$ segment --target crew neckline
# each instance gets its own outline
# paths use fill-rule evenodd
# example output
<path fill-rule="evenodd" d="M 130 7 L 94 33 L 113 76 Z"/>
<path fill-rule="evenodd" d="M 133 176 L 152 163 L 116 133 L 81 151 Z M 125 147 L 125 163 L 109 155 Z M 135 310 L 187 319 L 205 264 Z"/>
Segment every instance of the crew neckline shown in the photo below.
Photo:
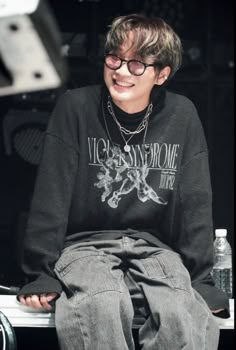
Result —
<path fill-rule="evenodd" d="M 126 124 L 136 124 L 141 121 L 144 117 L 147 110 L 148 106 L 143 110 L 135 113 L 128 113 L 123 110 L 119 107 L 111 100 L 115 115 L 118 120 Z M 150 119 L 151 119 L 153 115 L 160 112 L 164 106 L 166 91 L 164 88 L 156 85 L 153 89 L 151 93 L 151 101 L 153 104 L 153 110 L 151 114 L 150 115 Z M 106 105 L 109 93 L 108 89 L 104 95 L 104 105 Z"/>

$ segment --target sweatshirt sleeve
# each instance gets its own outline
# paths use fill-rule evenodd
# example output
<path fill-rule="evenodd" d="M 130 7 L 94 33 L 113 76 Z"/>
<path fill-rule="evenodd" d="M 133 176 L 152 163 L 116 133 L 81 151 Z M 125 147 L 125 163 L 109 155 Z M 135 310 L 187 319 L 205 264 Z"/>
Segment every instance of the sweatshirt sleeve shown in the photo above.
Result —
<path fill-rule="evenodd" d="M 54 273 L 54 266 L 61 253 L 67 228 L 67 224 L 73 188 L 74 180 L 77 168 L 78 158 L 78 147 L 74 141 L 76 126 L 72 119 L 71 105 L 66 93 L 58 102 L 52 114 L 45 137 L 44 146 L 42 157 L 38 171 L 25 235 L 23 245 L 22 269 L 26 277 L 26 285 L 18 292 L 18 296 L 22 294 L 36 294 L 54 292 L 61 294 L 61 286 Z"/>
<path fill-rule="evenodd" d="M 218 316 L 229 317 L 229 302 L 225 293 L 215 287 L 211 274 L 214 262 L 213 243 L 212 209 L 212 197 L 208 166 L 208 157 L 206 151 L 198 154 L 189 162 L 183 166 L 180 177 L 181 177 L 178 194 L 179 206 L 178 213 L 180 224 L 180 233 L 176 245 L 176 249 L 181 255 L 185 265 L 189 271 L 191 276 L 193 288 L 199 292 L 206 301 L 211 310 L 220 309 L 226 310 Z"/>
<path fill-rule="evenodd" d="M 190 273 L 193 288 L 198 291 L 205 300 L 211 310 L 224 309 L 224 311 L 217 315 L 225 318 L 229 317 L 229 301 L 227 296 L 223 291 L 216 288 L 211 275 L 214 261 L 213 229 L 212 208 L 212 194 L 207 145 L 202 126 L 194 108 L 193 110 L 194 116 L 187 131 L 184 153 L 184 160 L 181 167 L 177 195 L 177 201 L 173 231 L 176 233 L 175 249 L 181 256 L 185 265 Z"/>

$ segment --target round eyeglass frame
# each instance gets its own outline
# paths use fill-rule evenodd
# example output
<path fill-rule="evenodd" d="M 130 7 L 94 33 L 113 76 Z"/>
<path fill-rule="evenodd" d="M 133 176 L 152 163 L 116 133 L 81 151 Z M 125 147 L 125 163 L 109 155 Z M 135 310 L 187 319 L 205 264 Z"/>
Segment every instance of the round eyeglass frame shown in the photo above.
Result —
<path fill-rule="evenodd" d="M 129 60 L 123 59 L 117 55 L 108 53 L 106 54 L 104 54 L 104 62 L 105 64 L 109 69 L 114 70 L 120 69 L 121 65 L 122 67 L 123 62 L 127 63 L 127 67 L 129 71 L 132 75 L 139 76 L 143 75 L 147 67 L 157 67 L 161 66 L 155 63 L 151 64 L 148 64 L 140 60 L 134 59 Z M 137 62 L 143 65 L 143 72 L 139 74 L 133 73 L 131 69 L 130 68 L 130 64 L 133 62 Z M 106 61 L 106 57 L 111 57 L 111 56 L 119 59 L 120 61 L 120 65 L 114 68 L 108 65 Z"/>

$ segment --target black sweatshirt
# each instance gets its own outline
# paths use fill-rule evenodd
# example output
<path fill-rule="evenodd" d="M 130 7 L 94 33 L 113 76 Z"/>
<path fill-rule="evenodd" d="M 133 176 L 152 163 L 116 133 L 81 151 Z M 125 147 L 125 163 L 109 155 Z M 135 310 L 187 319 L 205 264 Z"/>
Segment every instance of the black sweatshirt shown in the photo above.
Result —
<path fill-rule="evenodd" d="M 146 126 L 142 132 L 129 138 L 130 152 L 123 152 L 124 141 L 117 125 L 108 111 L 107 106 L 108 92 L 104 86 L 89 86 L 68 91 L 61 96 L 52 114 L 45 137 L 44 149 L 39 169 L 25 237 L 22 267 L 29 283 L 24 286 L 18 294 L 61 293 L 62 288 L 53 271 L 55 263 L 61 254 L 63 248 L 79 242 L 104 239 L 116 239 L 125 235 L 135 238 L 142 238 L 157 246 L 172 250 L 180 254 L 185 265 L 189 271 L 192 281 L 192 285 L 203 297 L 211 309 L 226 308 L 223 317 L 228 317 L 228 300 L 225 294 L 215 287 L 210 274 L 213 264 L 212 196 L 208 162 L 208 153 L 204 133 L 194 105 L 185 97 L 169 92 L 157 87 L 152 92 L 153 109 Z M 146 110 L 130 115 L 113 105 L 114 112 L 120 124 L 128 129 L 136 129 L 142 120 Z"/>

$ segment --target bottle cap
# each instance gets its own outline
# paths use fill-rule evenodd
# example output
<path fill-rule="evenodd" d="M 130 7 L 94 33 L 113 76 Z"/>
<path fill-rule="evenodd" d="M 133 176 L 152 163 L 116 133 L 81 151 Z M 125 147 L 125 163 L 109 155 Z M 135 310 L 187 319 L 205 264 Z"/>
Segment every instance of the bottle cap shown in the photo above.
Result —
<path fill-rule="evenodd" d="M 225 229 L 216 229 L 215 232 L 215 236 L 218 237 L 226 237 L 227 235 L 227 230 Z"/>

